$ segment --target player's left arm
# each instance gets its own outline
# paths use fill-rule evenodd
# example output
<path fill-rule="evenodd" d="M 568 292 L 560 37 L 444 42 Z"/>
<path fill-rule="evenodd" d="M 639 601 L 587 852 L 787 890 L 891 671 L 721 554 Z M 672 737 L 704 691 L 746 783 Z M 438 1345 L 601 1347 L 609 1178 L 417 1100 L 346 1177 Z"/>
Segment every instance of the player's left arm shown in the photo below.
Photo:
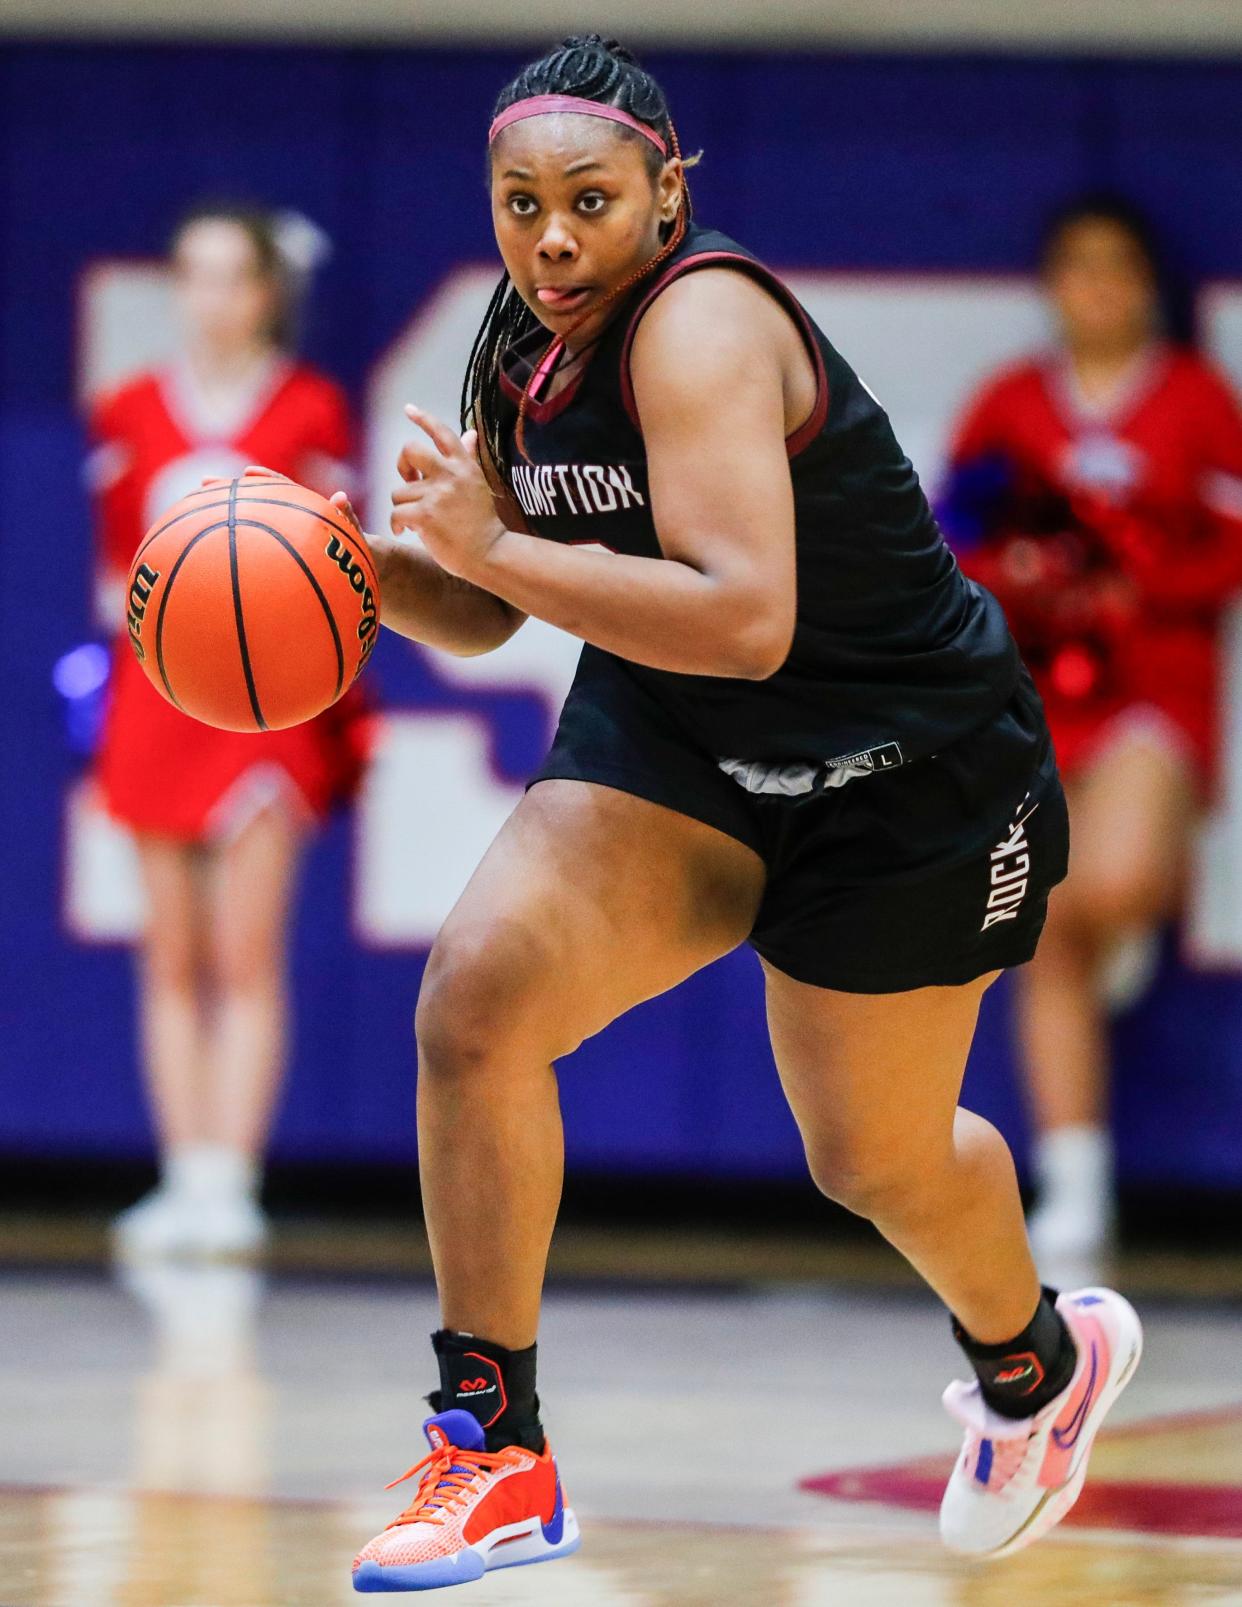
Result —
<path fill-rule="evenodd" d="M 1222 609 L 1242 586 L 1242 407 L 1224 377 L 1204 363 L 1196 375 L 1191 402 L 1198 453 L 1197 482 L 1188 489 L 1198 502 L 1195 539 L 1178 550 L 1172 562 L 1152 563 L 1148 573 L 1139 572 L 1139 583 L 1156 606 L 1197 611 Z"/>
<path fill-rule="evenodd" d="M 441 565 L 520 609 L 631 661 L 675 672 L 754 679 L 772 675 L 788 654 L 795 619 L 795 556 L 793 490 L 785 444 L 784 356 L 791 327 L 787 316 L 767 294 L 737 273 L 706 270 L 676 283 L 657 299 L 639 327 L 632 354 L 633 387 L 647 452 L 651 506 L 664 559 L 605 554 L 568 547 L 482 521 L 478 490 L 470 471 L 475 449 L 472 433 L 461 443 L 445 426 L 414 409 L 410 416 L 431 438 L 435 448 L 407 446 L 404 467 L 424 473 L 415 494 L 393 514 L 396 527 L 417 530 Z"/>
<path fill-rule="evenodd" d="M 1203 422 L 1204 468 L 1199 487 L 1200 496 L 1206 512 L 1215 523 L 1217 540 L 1227 549 L 1237 565 L 1242 559 L 1242 410 L 1238 398 L 1222 375 L 1205 366 L 1203 374 Z M 1233 584 L 1242 583 L 1241 569 Z"/>

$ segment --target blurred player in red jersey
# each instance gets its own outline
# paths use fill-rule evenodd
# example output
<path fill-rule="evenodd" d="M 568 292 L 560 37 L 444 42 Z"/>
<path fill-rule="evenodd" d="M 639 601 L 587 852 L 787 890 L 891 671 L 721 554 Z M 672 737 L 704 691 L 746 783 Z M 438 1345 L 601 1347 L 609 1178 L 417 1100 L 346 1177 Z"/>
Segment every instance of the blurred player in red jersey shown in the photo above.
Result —
<path fill-rule="evenodd" d="M 1106 1117 L 1108 1099 L 1107 1028 L 1101 976 L 1120 943 L 1175 912 L 1182 892 L 1190 834 L 1216 774 L 1220 617 L 1242 580 L 1242 415 L 1225 381 L 1199 357 L 1162 336 L 1158 253 L 1144 218 L 1118 198 L 1089 197 L 1062 210 L 1048 231 L 1041 266 L 1061 338 L 1056 351 L 1000 373 L 973 401 L 957 431 L 943 518 L 965 569 L 999 597 L 1044 699 L 1070 804 L 1073 847 L 1070 877 L 1052 896 L 1043 942 L 1019 981 L 1021 1034 L 1038 1138 L 1034 1163 L 1040 1197 L 1031 1224 L 1032 1244 L 1048 1264 L 1093 1254 L 1109 1242 L 1113 1225 L 1113 1166 Z"/>
<path fill-rule="evenodd" d="M 366 758 L 367 722 L 357 694 L 305 726 L 263 734 L 233 734 L 209 728 L 180 713 L 153 690 L 125 643 L 124 578 L 141 535 L 161 510 L 209 475 L 229 476 L 258 462 L 327 493 L 339 486 L 352 445 L 347 406 L 336 384 L 290 355 L 293 318 L 317 233 L 307 220 L 271 216 L 254 208 L 207 205 L 184 218 L 172 242 L 172 266 L 183 344 L 168 368 L 139 375 L 99 401 L 93 412 L 93 480 L 98 500 L 100 606 L 108 627 L 121 631 L 97 775 L 105 804 L 136 838 L 147 909 L 140 968 L 142 1044 L 162 1155 L 161 1184 L 114 1225 L 117 1248 L 129 1255 L 248 1253 L 263 1244 L 266 1224 L 258 1202 L 261 1160 L 284 1062 L 286 924 L 299 856 L 307 828 L 356 785 Z"/>

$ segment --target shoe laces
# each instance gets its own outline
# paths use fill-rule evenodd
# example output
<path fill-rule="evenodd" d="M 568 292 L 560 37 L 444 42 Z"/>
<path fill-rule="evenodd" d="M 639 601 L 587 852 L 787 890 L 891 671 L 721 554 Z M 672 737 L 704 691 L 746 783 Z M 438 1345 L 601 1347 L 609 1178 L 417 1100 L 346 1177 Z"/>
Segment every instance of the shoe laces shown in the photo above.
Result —
<path fill-rule="evenodd" d="M 388 1527 L 394 1527 L 416 1522 L 439 1524 L 454 1511 L 464 1497 L 472 1492 L 480 1475 L 495 1471 L 509 1459 L 504 1452 L 472 1451 L 446 1444 L 427 1456 L 385 1487 L 390 1490 L 409 1479 L 419 1476 L 417 1490 L 410 1504 Z"/>
<path fill-rule="evenodd" d="M 942 1401 L 946 1411 L 974 1436 L 995 1441 L 1026 1443 L 1042 1426 L 1047 1409 L 1028 1417 L 1012 1419 L 994 1411 L 987 1405 L 977 1381 L 969 1383 L 957 1380 L 950 1384 L 943 1394 Z"/>
<path fill-rule="evenodd" d="M 1032 1418 L 1008 1419 L 990 1409 L 983 1399 L 977 1382 L 968 1384 L 959 1380 L 950 1384 L 943 1396 L 944 1407 L 967 1431 L 962 1453 L 963 1464 L 968 1464 L 984 1440 L 991 1442 L 993 1459 L 987 1487 L 994 1493 L 1005 1489 L 1020 1471 L 1032 1449 L 1032 1445 L 1039 1431 L 1039 1414 Z"/>

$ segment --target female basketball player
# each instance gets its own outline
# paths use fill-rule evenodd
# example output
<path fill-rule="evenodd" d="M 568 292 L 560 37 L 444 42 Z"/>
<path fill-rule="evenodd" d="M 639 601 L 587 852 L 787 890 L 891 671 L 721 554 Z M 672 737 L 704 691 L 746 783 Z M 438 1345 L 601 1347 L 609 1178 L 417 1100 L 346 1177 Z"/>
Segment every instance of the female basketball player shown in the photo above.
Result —
<path fill-rule="evenodd" d="M 947 1303 L 979 1379 L 946 1397 L 968 1433 L 942 1512 L 947 1541 L 980 1554 L 1020 1547 L 1056 1522 L 1076 1497 L 1090 1440 L 1138 1357 L 1138 1319 L 1116 1294 L 1041 1292 L 1028 1251 L 1013 1166 L 1000 1135 L 956 1102 L 981 995 L 1000 968 L 1029 959 L 1066 854 L 1066 813 L 1041 712 L 995 602 L 958 573 L 881 409 L 775 276 L 731 241 L 691 224 L 682 162 L 662 92 L 625 52 L 594 37 L 571 40 L 522 72 L 500 98 L 490 141 L 492 214 L 505 270 L 469 365 L 466 437 L 412 408 L 424 436 L 403 449 L 391 539 L 378 540 L 387 620 L 408 636 L 461 654 L 488 651 L 535 613 L 586 642 L 551 754 L 447 921 L 429 961 L 418 1008 L 420 1160 L 445 1327 L 433 1337 L 441 1377 L 412 1505 L 356 1559 L 359 1590 L 427 1589 L 573 1550 L 578 1539 L 540 1423 L 534 1364 L 541 1283 L 561 1186 L 562 1142 L 554 1062 L 622 1013 L 749 939 L 763 961 L 773 1048 L 817 1185 L 874 1222 Z"/>
<path fill-rule="evenodd" d="M 294 265 L 283 257 L 276 219 L 249 209 L 207 206 L 190 213 L 175 233 L 171 262 L 185 345 L 171 367 L 137 376 L 98 404 L 93 419 L 100 530 L 101 595 L 109 624 L 122 632 L 97 775 L 107 807 L 136 837 L 147 911 L 139 968 L 143 1050 L 161 1151 L 160 1187 L 116 1222 L 116 1244 L 125 1254 L 244 1253 L 259 1247 L 266 1227 L 257 1199 L 259 1167 L 283 1063 L 285 1023 L 285 924 L 305 829 L 356 779 L 365 741 L 356 701 L 302 727 L 256 736 L 210 729 L 183 715 L 153 691 L 125 640 L 123 595 L 131 555 L 154 515 L 209 474 L 230 475 L 253 457 L 325 490 L 338 483 L 351 438 L 343 394 L 331 381 L 292 358 L 287 348 L 295 306 Z"/>
<path fill-rule="evenodd" d="M 1032 1244 L 1050 1266 L 1099 1251 L 1110 1239 L 1113 1204 L 1111 1149 L 1107 1129 L 1107 1025 L 1100 970 L 1119 940 L 1150 928 L 1177 909 L 1197 809 L 1211 789 L 1217 742 L 1218 624 L 1242 577 L 1242 414 L 1223 381 L 1194 354 L 1161 337 L 1157 255 L 1145 220 L 1120 201 L 1095 196 L 1070 205 L 1053 221 L 1044 252 L 1044 279 L 1061 334 L 1058 351 L 1009 369 L 986 385 L 959 427 L 945 517 L 966 569 L 1000 597 L 1043 698 L 1069 796 L 1075 846 L 1073 874 L 1054 898 L 1038 956 L 1022 975 L 1020 1021 L 1039 1140 L 1035 1159 L 1041 1199 L 1031 1223 Z"/>

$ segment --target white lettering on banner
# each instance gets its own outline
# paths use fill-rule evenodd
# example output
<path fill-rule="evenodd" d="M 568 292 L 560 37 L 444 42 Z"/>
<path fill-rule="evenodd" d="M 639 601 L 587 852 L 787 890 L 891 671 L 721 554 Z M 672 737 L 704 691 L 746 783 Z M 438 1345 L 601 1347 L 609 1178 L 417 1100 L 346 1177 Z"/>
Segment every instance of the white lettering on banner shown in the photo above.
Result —
<path fill-rule="evenodd" d="M 492 766 L 486 716 L 465 714 L 393 713 L 385 718 L 383 737 L 357 806 L 357 856 L 353 904 L 355 928 L 369 946 L 429 948 L 444 919 L 465 887 L 485 849 L 523 794 L 521 784 L 503 779 Z"/>
<path fill-rule="evenodd" d="M 530 693 L 542 700 L 550 730 L 578 662 L 579 641 L 533 618 L 495 653 L 460 659 L 415 648 L 440 685 L 469 699 L 469 710 L 393 710 L 396 745 L 390 759 L 375 766 L 356 832 L 354 911 L 364 941 L 387 946 L 425 947 L 519 792 L 486 761 L 501 713 L 483 703 L 488 694 Z M 951 424 L 970 394 L 990 372 L 1048 339 L 1036 284 L 1023 278 L 806 272 L 787 275 L 788 286 L 883 401 L 900 441 L 929 488 L 939 485 Z M 366 403 L 366 505 L 378 520 L 395 482 L 395 460 L 410 431 L 401 407 L 412 398 L 443 419 L 455 419 L 464 364 L 495 285 L 496 267 L 462 266 L 428 296 L 372 367 Z M 161 264 L 128 260 L 94 263 L 81 279 L 78 396 L 85 401 L 137 370 L 169 359 L 176 341 L 167 274 Z M 1193 950 L 1219 966 L 1242 963 L 1242 902 L 1230 892 L 1242 879 L 1242 613 L 1228 630 L 1224 807 L 1201 835 L 1189 929 Z M 114 941 L 135 931 L 141 918 L 128 865 L 129 845 L 82 793 L 66 804 L 66 925 L 82 941 Z M 524 464 L 520 503 L 536 516 L 606 514 L 647 506 L 626 465 L 553 465 L 537 476 Z M 1203 294 L 1201 324 L 1209 348 L 1242 388 L 1242 285 L 1217 283 Z M 988 881 L 989 917 L 1012 920 L 1019 905 L 999 902 L 1021 886 L 1019 847 L 1007 841 L 1014 858 L 991 863 L 1003 880 Z M 420 830 L 401 835 L 393 824 L 416 806 Z M 1234 487 L 1218 479 L 1211 488 L 1216 501 L 1233 504 Z"/>
<path fill-rule="evenodd" d="M 78 780 L 71 784 L 65 796 L 64 866 L 62 876 L 64 895 L 63 920 L 67 932 L 78 941 L 98 943 L 126 943 L 138 941 L 146 917 L 139 862 L 131 834 L 108 814 L 90 781 Z"/>

